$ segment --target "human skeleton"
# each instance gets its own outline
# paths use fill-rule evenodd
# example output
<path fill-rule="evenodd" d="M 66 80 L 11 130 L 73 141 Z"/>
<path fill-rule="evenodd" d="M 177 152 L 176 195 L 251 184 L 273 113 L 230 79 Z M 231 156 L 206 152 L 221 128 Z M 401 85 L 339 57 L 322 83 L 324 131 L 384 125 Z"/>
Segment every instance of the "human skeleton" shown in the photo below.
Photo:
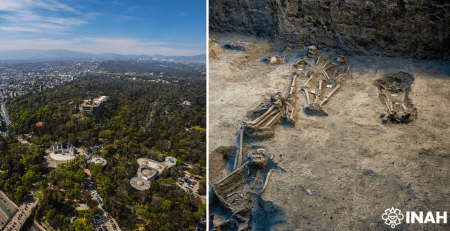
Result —
<path fill-rule="evenodd" d="M 234 217 L 236 217 L 241 223 L 239 230 L 248 230 L 250 222 L 250 214 L 252 211 L 252 202 L 258 200 L 258 196 L 266 190 L 270 176 L 277 166 L 271 163 L 270 160 L 273 156 L 269 155 L 266 149 L 262 148 L 256 148 L 247 153 L 247 161 L 237 168 L 226 177 L 215 184 L 213 190 L 223 205 L 229 209 Z"/>
<path fill-rule="evenodd" d="M 293 66 L 300 69 L 298 70 L 304 70 L 302 74 L 308 78 L 305 84 L 301 87 L 306 97 L 307 105 L 308 105 L 305 109 L 305 113 L 312 115 L 327 115 L 322 106 L 331 99 L 331 97 L 341 88 L 341 82 L 350 76 L 351 69 L 349 65 L 344 73 L 341 72 L 346 63 L 346 58 L 342 56 L 338 56 L 336 64 L 330 61 L 326 61 L 323 57 L 318 54 L 317 50 L 314 46 L 310 46 L 307 57 L 300 58 Z M 325 89 L 324 87 L 331 89 L 329 90 Z"/>
<path fill-rule="evenodd" d="M 267 150 L 263 148 L 256 149 L 248 153 L 246 162 L 243 154 L 245 137 L 256 138 L 267 138 L 273 135 L 272 126 L 282 119 L 289 123 L 295 123 L 295 104 L 296 82 L 299 77 L 308 77 L 307 81 L 301 88 L 305 94 L 308 105 L 304 111 L 308 114 L 319 114 L 327 115 L 322 107 L 338 90 L 342 81 L 350 76 L 350 65 L 343 74 L 341 73 L 346 61 L 345 57 L 339 56 L 336 62 L 327 61 L 319 55 L 317 50 L 313 45 L 309 49 L 307 57 L 300 58 L 293 66 L 300 70 L 294 74 L 292 80 L 288 93 L 286 95 L 280 92 L 273 93 L 268 99 L 264 99 L 255 106 L 250 112 L 250 114 L 258 117 L 250 122 L 243 122 L 240 127 L 239 132 L 239 150 L 236 156 L 232 172 L 213 186 L 213 190 L 223 205 L 229 209 L 236 218 L 246 224 L 241 226 L 239 230 L 247 230 L 249 226 L 251 207 L 252 200 L 266 190 L 270 176 L 274 170 L 273 165 L 268 165 L 269 156 Z M 330 88 L 328 94 L 324 87 Z"/>

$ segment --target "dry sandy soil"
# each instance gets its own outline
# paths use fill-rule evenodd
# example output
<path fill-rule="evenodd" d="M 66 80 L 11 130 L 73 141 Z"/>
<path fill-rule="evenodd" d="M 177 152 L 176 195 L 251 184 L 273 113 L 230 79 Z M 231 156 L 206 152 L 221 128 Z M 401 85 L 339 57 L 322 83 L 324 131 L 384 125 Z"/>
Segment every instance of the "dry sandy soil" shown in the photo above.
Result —
<path fill-rule="evenodd" d="M 285 126 L 279 123 L 274 126 L 275 136 L 269 139 L 245 144 L 246 149 L 253 145 L 264 146 L 274 157 L 273 161 L 286 170 L 273 173 L 262 199 L 281 209 L 282 218 L 266 226 L 263 230 L 393 230 L 380 218 L 386 209 L 395 207 L 403 211 L 448 211 L 450 216 L 450 63 L 377 57 L 346 57 L 352 68 L 352 77 L 343 82 L 342 87 L 324 107 L 329 112 L 327 117 L 308 116 L 303 112 L 306 102 L 304 95 L 297 89 L 296 109 L 298 116 L 295 126 Z M 222 55 L 209 63 L 209 140 L 210 186 L 229 173 L 225 159 L 215 150 L 220 147 L 239 146 L 236 139 L 237 125 L 243 121 L 250 121 L 246 113 L 265 97 L 276 91 L 287 92 L 294 72 L 293 63 L 306 54 L 307 50 L 293 50 L 286 64 L 272 65 L 262 61 L 269 54 L 279 53 L 281 49 L 272 47 L 267 53 L 248 61 L 242 61 L 245 52 L 225 49 Z M 374 81 L 384 75 L 404 71 L 413 75 L 415 79 L 411 88 L 410 97 L 417 110 L 417 119 L 407 124 L 382 124 L 380 116 L 386 109 L 379 97 Z M 220 46 L 237 40 L 261 44 L 269 42 L 242 35 L 209 33 Z M 450 230 L 450 225 L 436 224 L 405 224 L 404 220 L 396 229 L 409 230 Z M 337 57 L 333 51 L 324 52 L 319 49 L 319 53 Z M 298 79 L 300 87 L 307 79 Z M 234 154 L 227 160 L 233 163 Z M 211 216 L 217 215 L 212 207 Z"/>

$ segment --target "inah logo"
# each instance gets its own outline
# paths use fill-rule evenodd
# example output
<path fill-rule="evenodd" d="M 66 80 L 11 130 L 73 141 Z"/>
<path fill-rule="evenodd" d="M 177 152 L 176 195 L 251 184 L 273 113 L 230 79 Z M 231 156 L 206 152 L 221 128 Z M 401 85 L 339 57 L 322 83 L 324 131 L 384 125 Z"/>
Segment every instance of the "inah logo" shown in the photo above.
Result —
<path fill-rule="evenodd" d="M 404 218 L 404 216 L 399 209 L 395 209 L 393 206 L 391 209 L 386 209 L 383 215 L 382 214 L 382 219 L 385 220 L 385 224 L 389 225 L 392 227 L 390 228 L 395 228 L 396 225 L 399 225 Z"/>

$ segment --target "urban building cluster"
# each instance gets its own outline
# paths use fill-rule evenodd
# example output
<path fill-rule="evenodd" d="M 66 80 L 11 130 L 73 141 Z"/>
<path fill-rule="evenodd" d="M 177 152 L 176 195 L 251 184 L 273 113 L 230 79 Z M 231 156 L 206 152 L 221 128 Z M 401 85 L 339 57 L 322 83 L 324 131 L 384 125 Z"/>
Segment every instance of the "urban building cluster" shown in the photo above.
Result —
<path fill-rule="evenodd" d="M 0 100 L 8 100 L 20 95 L 28 93 L 34 93 L 58 86 L 71 81 L 82 75 L 89 73 L 103 73 L 97 70 L 100 63 L 98 62 L 83 62 L 79 63 L 75 62 L 38 62 L 36 63 L 12 64 L 0 64 Z"/>
<path fill-rule="evenodd" d="M 176 165 L 177 159 L 173 157 L 169 156 L 166 157 L 164 162 L 159 162 L 151 159 L 145 158 L 141 158 L 137 160 L 139 167 L 136 176 L 130 180 L 130 184 L 136 189 L 141 191 L 150 188 L 150 181 L 155 178 L 165 170 L 170 168 Z"/>

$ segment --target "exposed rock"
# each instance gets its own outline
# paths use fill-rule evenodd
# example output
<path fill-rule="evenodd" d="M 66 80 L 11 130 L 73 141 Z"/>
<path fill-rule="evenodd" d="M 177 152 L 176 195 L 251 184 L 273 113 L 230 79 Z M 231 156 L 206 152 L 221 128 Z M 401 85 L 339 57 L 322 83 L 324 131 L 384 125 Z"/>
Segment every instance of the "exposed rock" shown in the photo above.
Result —
<path fill-rule="evenodd" d="M 223 52 L 223 50 L 220 45 L 219 45 L 214 41 L 215 40 L 210 38 L 209 41 L 209 58 L 212 59 L 219 57 Z"/>
<path fill-rule="evenodd" d="M 240 62 L 244 63 L 248 61 L 252 60 L 262 55 L 272 48 L 270 43 L 261 43 L 257 44 L 241 41 L 237 41 L 235 42 L 230 42 L 224 46 L 228 48 L 234 50 L 245 52 L 245 58 Z"/>
<path fill-rule="evenodd" d="M 222 32 L 232 32 L 270 38 L 279 45 L 300 48 L 311 45 L 319 44 L 318 49 L 327 48 L 336 48 L 345 54 L 379 55 L 397 57 L 406 57 L 434 59 L 450 58 L 450 7 L 450 3 L 442 0 L 438 1 L 409 0 L 393 1 L 356 0 L 352 1 L 307 1 L 303 0 L 281 1 L 255 0 L 211 0 L 209 4 L 209 23 L 211 31 Z"/>

